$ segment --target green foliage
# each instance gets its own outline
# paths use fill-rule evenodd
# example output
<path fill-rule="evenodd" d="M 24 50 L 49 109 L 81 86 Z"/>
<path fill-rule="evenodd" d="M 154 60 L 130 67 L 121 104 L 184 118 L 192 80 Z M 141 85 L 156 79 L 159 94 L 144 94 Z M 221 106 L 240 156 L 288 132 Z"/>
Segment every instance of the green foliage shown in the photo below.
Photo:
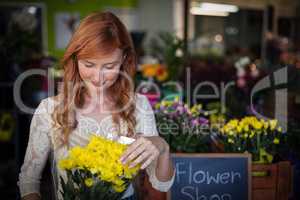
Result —
<path fill-rule="evenodd" d="M 177 80 L 182 72 L 183 70 L 184 59 L 183 58 L 183 40 L 180 39 L 174 35 L 170 33 L 166 32 L 163 32 L 159 33 L 158 38 L 155 38 L 151 40 L 150 45 L 151 52 L 150 53 L 155 57 L 156 57 L 166 64 L 168 68 L 170 80 Z"/>
<path fill-rule="evenodd" d="M 67 181 L 65 183 L 65 181 L 61 176 L 60 179 L 62 187 L 62 191 L 60 191 L 64 200 L 106 200 L 108 199 L 113 200 L 117 200 L 121 199 L 123 195 L 126 190 L 120 193 L 113 190 L 112 185 L 112 183 L 107 182 L 99 180 L 97 177 L 86 170 L 74 169 L 76 170 L 66 170 L 67 177 Z M 85 183 L 86 178 L 91 178 L 95 181 L 92 186 L 88 187 Z M 125 184 L 129 185 L 129 180 L 127 180 Z"/>

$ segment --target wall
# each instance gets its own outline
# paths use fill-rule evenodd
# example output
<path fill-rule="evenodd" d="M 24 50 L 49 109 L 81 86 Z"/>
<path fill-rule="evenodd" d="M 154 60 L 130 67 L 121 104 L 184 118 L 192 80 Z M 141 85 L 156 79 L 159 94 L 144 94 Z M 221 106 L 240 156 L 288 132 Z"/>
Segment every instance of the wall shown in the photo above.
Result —
<path fill-rule="evenodd" d="M 118 14 L 123 18 L 123 22 L 128 25 L 129 30 L 146 31 L 146 37 L 144 41 L 145 47 L 149 43 L 150 39 L 156 36 L 161 31 L 175 32 L 180 32 L 183 27 L 183 21 L 179 22 L 179 19 L 183 18 L 180 5 L 175 8 L 175 1 L 183 1 L 181 0 L 73 0 L 75 3 L 68 3 L 68 0 L 14 0 L 13 3 L 27 3 L 25 4 L 34 3 L 43 4 L 46 10 L 45 20 L 46 24 L 45 28 L 46 46 L 46 53 L 59 58 L 63 55 L 64 51 L 63 49 L 57 49 L 55 46 L 55 23 L 54 19 L 57 12 L 79 12 L 81 17 L 81 18 L 93 11 L 107 9 Z M 129 8 L 126 10 L 118 11 L 118 8 Z M 131 23 L 125 23 L 130 21 Z"/>
<path fill-rule="evenodd" d="M 40 3 L 45 5 L 46 11 L 45 19 L 46 23 L 46 32 L 45 34 L 47 46 L 46 44 L 48 54 L 60 58 L 63 54 L 64 50 L 56 49 L 55 46 L 55 38 L 54 21 L 55 13 L 60 12 L 79 12 L 81 17 L 81 18 L 93 11 L 101 10 L 107 7 L 123 7 L 121 8 L 127 7 L 129 8 L 137 6 L 137 0 L 73 0 L 75 3 L 68 3 L 68 0 L 15 0 L 12 2 L 8 2 L 8 4 L 13 3 L 27 3 L 25 4 L 34 3 Z"/>
<path fill-rule="evenodd" d="M 159 32 L 163 31 L 174 32 L 174 22 L 173 18 L 174 0 L 139 0 L 138 3 L 137 7 L 139 30 L 145 31 L 147 34 L 144 42 L 146 47 L 151 38 L 156 36 Z"/>

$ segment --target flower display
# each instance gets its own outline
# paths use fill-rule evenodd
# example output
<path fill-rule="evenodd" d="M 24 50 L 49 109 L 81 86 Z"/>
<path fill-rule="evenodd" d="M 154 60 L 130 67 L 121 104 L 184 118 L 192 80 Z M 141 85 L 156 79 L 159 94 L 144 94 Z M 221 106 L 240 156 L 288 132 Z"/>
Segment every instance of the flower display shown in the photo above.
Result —
<path fill-rule="evenodd" d="M 285 141 L 286 138 L 282 128 L 278 125 L 278 121 L 275 119 L 269 120 L 259 119 L 253 116 L 248 116 L 241 119 L 233 119 L 223 126 L 220 131 L 225 150 L 227 152 L 248 152 L 252 154 L 254 161 L 265 163 L 269 163 L 273 161 L 273 156 L 276 152 L 279 145 L 280 144 Z"/>
<path fill-rule="evenodd" d="M 209 132 L 208 127 L 208 121 L 205 115 L 206 113 L 202 111 L 202 104 L 197 104 L 191 107 L 179 100 L 178 96 L 174 101 L 166 101 L 164 100 L 156 104 L 155 104 L 154 108 L 158 130 L 160 135 L 166 139 L 170 146 L 172 152 L 208 152 L 208 145 L 206 144 Z"/>
<path fill-rule="evenodd" d="M 76 146 L 69 150 L 69 156 L 59 161 L 58 165 L 61 169 L 66 171 L 67 177 L 67 182 L 61 176 L 62 188 L 61 194 L 65 200 L 78 199 L 83 200 L 87 199 L 91 200 L 95 199 L 99 200 L 103 199 L 120 199 L 131 181 L 138 172 L 140 166 L 138 165 L 135 167 L 131 168 L 127 165 L 123 165 L 119 159 L 127 147 L 126 145 L 97 136 L 93 135 L 90 140 L 89 144 L 84 147 Z"/>

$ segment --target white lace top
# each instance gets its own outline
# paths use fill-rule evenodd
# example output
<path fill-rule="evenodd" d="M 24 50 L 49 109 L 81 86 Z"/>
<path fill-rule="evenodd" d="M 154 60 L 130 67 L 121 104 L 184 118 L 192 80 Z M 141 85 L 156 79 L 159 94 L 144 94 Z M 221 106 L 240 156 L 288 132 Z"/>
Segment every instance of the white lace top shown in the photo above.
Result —
<path fill-rule="evenodd" d="M 52 173 L 57 193 L 57 199 L 61 200 L 59 179 L 56 177 L 59 175 L 66 179 L 64 172 L 63 172 L 58 168 L 56 164 L 58 160 L 66 156 L 68 151 L 67 147 L 63 147 L 57 148 L 60 135 L 55 130 L 52 126 L 52 119 L 51 114 L 56 103 L 52 96 L 41 101 L 33 116 L 30 127 L 30 133 L 29 140 L 23 165 L 22 165 L 18 183 L 20 191 L 21 197 L 31 193 L 35 193 L 39 194 L 41 174 L 49 155 L 51 155 Z M 93 133 L 104 136 L 111 139 L 118 134 L 113 123 L 111 115 L 104 118 L 100 121 L 98 121 L 93 118 L 77 113 L 77 118 L 78 124 L 76 129 L 72 133 L 69 138 L 70 147 L 78 145 L 82 146 L 86 144 L 91 133 Z M 138 94 L 136 96 L 136 111 L 135 113 L 137 124 L 135 129 L 136 133 L 141 133 L 145 136 L 153 136 L 158 135 L 153 111 L 149 102 L 145 96 Z M 149 176 L 149 180 L 154 188 L 161 191 L 168 191 L 174 180 L 174 174 L 170 181 L 162 182 L 157 179 L 155 171 L 156 167 L 156 161 L 153 161 L 152 164 L 147 167 L 146 171 Z M 120 131 L 122 135 L 126 135 L 127 129 L 126 123 L 121 120 Z M 123 198 L 131 196 L 133 193 L 133 189 L 131 185 L 123 197 Z"/>

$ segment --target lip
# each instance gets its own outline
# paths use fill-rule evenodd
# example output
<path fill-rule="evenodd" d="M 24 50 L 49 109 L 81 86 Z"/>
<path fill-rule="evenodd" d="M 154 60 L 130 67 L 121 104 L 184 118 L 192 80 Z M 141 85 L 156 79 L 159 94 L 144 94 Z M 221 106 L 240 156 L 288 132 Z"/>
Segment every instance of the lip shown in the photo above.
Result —
<path fill-rule="evenodd" d="M 105 85 L 107 81 L 104 81 L 101 85 L 101 82 L 92 82 L 92 84 L 96 87 L 100 87 Z"/>
<path fill-rule="evenodd" d="M 100 87 L 102 85 L 100 83 L 96 83 L 92 82 L 92 84 L 96 87 Z"/>

